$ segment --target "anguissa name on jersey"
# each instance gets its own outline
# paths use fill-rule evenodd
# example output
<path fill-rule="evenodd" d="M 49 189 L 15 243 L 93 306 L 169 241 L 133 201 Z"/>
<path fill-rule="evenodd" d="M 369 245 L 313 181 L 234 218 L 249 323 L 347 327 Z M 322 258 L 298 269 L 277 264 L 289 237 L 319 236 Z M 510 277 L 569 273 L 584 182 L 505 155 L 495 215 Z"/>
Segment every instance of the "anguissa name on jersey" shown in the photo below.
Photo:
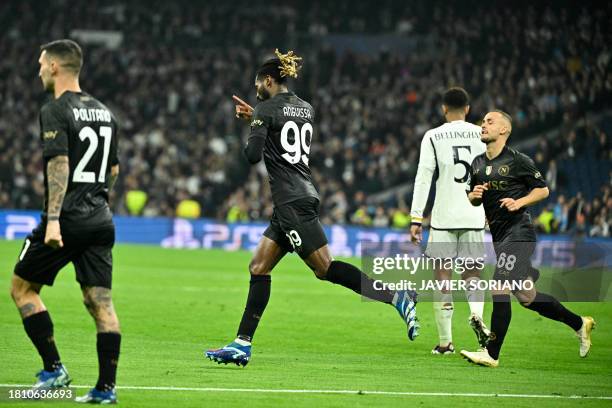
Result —
<path fill-rule="evenodd" d="M 283 114 L 284 116 L 304 118 L 309 120 L 312 119 L 312 114 L 310 109 L 303 107 L 287 106 L 283 107 Z"/>
<path fill-rule="evenodd" d="M 449 139 L 472 139 L 476 138 L 480 139 L 481 133 L 477 131 L 451 131 L 447 132 L 442 132 L 436 133 L 432 136 L 436 141 L 440 140 Z"/>
<path fill-rule="evenodd" d="M 110 123 L 112 119 L 109 111 L 105 109 L 87 108 L 73 108 L 73 114 L 76 121 L 93 122 L 106 122 Z"/>

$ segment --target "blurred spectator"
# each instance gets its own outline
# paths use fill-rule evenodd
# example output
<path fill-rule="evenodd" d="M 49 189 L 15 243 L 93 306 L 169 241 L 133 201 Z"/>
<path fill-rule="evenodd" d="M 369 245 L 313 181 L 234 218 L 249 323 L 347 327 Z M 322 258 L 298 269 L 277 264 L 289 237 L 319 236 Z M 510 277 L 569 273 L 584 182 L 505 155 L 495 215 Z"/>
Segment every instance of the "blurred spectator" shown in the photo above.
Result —
<path fill-rule="evenodd" d="M 546 174 L 545 178 L 548 187 L 551 192 L 555 192 L 557 189 L 557 170 L 556 161 L 554 160 L 550 160 Z"/>
<path fill-rule="evenodd" d="M 557 201 L 554 207 L 553 214 L 553 219 L 554 217 L 557 232 L 563 233 L 567 231 L 569 222 L 569 205 L 566 203 L 565 196 L 562 194 L 558 196 Z"/>
<path fill-rule="evenodd" d="M 553 231 L 553 226 L 554 216 L 553 212 L 550 207 L 551 206 L 546 206 L 537 218 L 535 222 L 536 228 L 540 231 L 544 233 L 549 234 Z"/>
<path fill-rule="evenodd" d="M 368 226 L 372 226 L 372 220 L 365 205 L 362 205 L 355 211 L 351 217 L 351 223 L 355 225 Z"/>
<path fill-rule="evenodd" d="M 126 192 L 125 201 L 125 205 L 130 215 L 135 216 L 141 215 L 147 202 L 148 196 L 146 192 L 139 190 L 131 190 Z"/>
<path fill-rule="evenodd" d="M 391 221 L 393 228 L 402 229 L 406 229 L 409 227 L 411 222 L 410 211 L 409 209 L 401 208 L 393 209 L 391 211 L 392 216 Z"/>
<path fill-rule="evenodd" d="M 386 213 L 385 208 L 382 206 L 378 206 L 375 211 L 375 215 L 372 221 L 372 225 L 375 227 L 388 227 L 389 225 L 389 218 Z"/>
<path fill-rule="evenodd" d="M 121 174 L 112 203 L 115 213 L 172 216 L 182 199 L 198 202 L 203 216 L 242 221 L 270 218 L 272 207 L 264 166 L 248 167 L 240 153 L 249 128 L 235 120 L 230 96 L 235 93 L 254 103 L 253 70 L 275 48 L 293 48 L 306 60 L 299 80 L 293 85 L 298 94 L 312 103 L 318 113 L 310 163 L 321 197 L 322 221 L 336 223 L 357 222 L 363 225 L 386 222 L 401 228 L 410 219 L 396 198 L 371 214 L 366 201 L 379 192 L 401 185 L 414 178 L 423 131 L 440 123 L 440 93 L 450 85 L 462 84 L 472 95 L 470 121 L 475 121 L 491 108 L 505 108 L 515 119 L 512 142 L 555 128 L 564 128 L 562 140 L 554 143 L 539 141 L 538 158 L 553 191 L 564 191 L 562 160 L 579 160 L 591 142 L 578 137 L 572 126 L 578 119 L 612 105 L 612 75 L 610 50 L 612 3 L 604 3 L 595 7 L 567 1 L 526 5 L 496 2 L 494 15 L 482 3 L 470 0 L 459 4 L 428 2 L 408 6 L 402 1 L 358 2 L 343 0 L 325 3 L 289 2 L 270 14 L 268 2 L 239 0 L 229 3 L 198 3 L 137 0 L 113 3 L 97 0 L 73 4 L 65 1 L 31 2 L 8 0 L 1 6 L 0 67 L 0 207 L 40 208 L 44 191 L 37 114 L 44 100 L 37 74 L 38 46 L 52 39 L 72 36 L 75 29 L 113 31 L 123 36 L 118 49 L 84 43 L 85 61 L 81 86 L 111 107 L 121 121 L 120 148 Z M 603 221 L 600 211 L 584 213 L 587 201 L 568 198 L 567 230 L 609 223 L 609 198 L 599 202 L 608 209 Z M 362 47 L 362 52 L 351 51 L 328 34 L 396 34 L 383 49 Z M 596 133 L 596 158 L 610 159 L 607 129 Z M 127 195 L 131 191 L 146 192 L 145 208 L 134 212 Z"/>
<path fill-rule="evenodd" d="M 176 211 L 176 216 L 180 218 L 196 219 L 200 217 L 201 213 L 201 209 L 199 203 L 196 201 L 188 199 L 184 199 L 179 202 Z"/>

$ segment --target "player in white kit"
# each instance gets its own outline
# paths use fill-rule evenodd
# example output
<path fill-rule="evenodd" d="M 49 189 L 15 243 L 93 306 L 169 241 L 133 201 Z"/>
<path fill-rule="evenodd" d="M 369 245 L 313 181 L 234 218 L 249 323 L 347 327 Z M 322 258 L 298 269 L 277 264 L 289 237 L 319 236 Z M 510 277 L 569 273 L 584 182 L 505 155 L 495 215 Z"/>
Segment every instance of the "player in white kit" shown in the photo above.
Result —
<path fill-rule="evenodd" d="M 426 253 L 429 258 L 483 260 L 485 217 L 483 206 L 475 207 L 471 205 L 465 194 L 465 190 L 471 164 L 475 157 L 485 152 L 486 146 L 480 140 L 481 128 L 464 120 L 469 110 L 469 96 L 463 88 L 453 87 L 444 92 L 442 107 L 447 123 L 426 132 L 421 143 L 420 157 L 414 187 L 411 214 L 411 238 L 413 242 L 421 242 L 423 214 L 426 206 L 432 182 L 435 176 L 436 194 L 431 216 L 430 230 Z M 469 262 L 471 267 L 462 269 L 461 277 L 467 284 L 466 294 L 471 313 L 469 324 L 475 332 L 481 347 L 486 347 L 490 333 L 482 319 L 484 304 L 484 292 L 470 289 L 480 278 L 481 267 L 476 266 L 477 262 Z M 452 333 L 453 297 L 451 292 L 443 290 L 434 292 L 434 311 L 439 337 L 439 344 L 432 349 L 433 354 L 453 354 Z M 450 281 L 453 270 L 440 268 L 434 272 L 437 281 Z"/>

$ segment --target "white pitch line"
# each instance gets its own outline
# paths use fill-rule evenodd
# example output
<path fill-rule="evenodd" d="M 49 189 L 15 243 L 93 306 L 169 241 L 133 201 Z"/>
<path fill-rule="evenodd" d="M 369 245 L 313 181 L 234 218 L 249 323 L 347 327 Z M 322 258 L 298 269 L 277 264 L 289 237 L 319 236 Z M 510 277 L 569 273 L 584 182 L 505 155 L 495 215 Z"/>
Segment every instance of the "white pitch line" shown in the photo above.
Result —
<path fill-rule="evenodd" d="M 612 396 L 554 395 L 539 394 L 477 393 L 428 392 L 392 391 L 345 390 L 327 390 L 305 389 L 262 389 L 240 388 L 193 387 L 171 387 L 149 386 L 117 386 L 117 390 L 140 390 L 165 391 L 217 392 L 272 393 L 303 394 L 338 394 L 361 395 L 382 395 L 405 396 L 444 397 L 481 397 L 504 398 L 524 398 L 547 399 L 565 399 L 578 400 L 582 399 L 601 400 L 612 400 Z M 24 384 L 0 384 L 0 388 L 28 388 L 32 385 Z M 71 385 L 70 388 L 81 388 L 88 389 L 93 386 L 79 385 Z"/>

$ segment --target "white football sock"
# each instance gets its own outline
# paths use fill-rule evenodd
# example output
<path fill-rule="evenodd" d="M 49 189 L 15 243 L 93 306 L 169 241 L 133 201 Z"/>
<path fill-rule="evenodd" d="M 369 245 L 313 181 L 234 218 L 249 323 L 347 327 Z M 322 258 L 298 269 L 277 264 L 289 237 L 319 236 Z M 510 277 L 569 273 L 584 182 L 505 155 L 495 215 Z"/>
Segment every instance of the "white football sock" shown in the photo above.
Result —
<path fill-rule="evenodd" d="M 250 346 L 251 344 L 252 343 L 245 340 L 238 338 L 237 338 L 233 341 L 236 343 L 242 346 Z"/>
<path fill-rule="evenodd" d="M 476 277 L 470 277 L 466 279 L 466 296 L 469 306 L 471 313 L 476 315 L 482 319 L 483 315 L 484 305 L 484 291 L 476 289 L 472 290 L 470 288 L 471 285 L 476 285 L 480 278 Z"/>
<path fill-rule="evenodd" d="M 440 291 L 435 291 L 433 296 L 434 300 L 433 305 L 435 318 L 439 336 L 439 346 L 446 347 L 452 340 L 452 317 L 454 308 L 453 303 L 452 293 L 443 293 Z"/>

